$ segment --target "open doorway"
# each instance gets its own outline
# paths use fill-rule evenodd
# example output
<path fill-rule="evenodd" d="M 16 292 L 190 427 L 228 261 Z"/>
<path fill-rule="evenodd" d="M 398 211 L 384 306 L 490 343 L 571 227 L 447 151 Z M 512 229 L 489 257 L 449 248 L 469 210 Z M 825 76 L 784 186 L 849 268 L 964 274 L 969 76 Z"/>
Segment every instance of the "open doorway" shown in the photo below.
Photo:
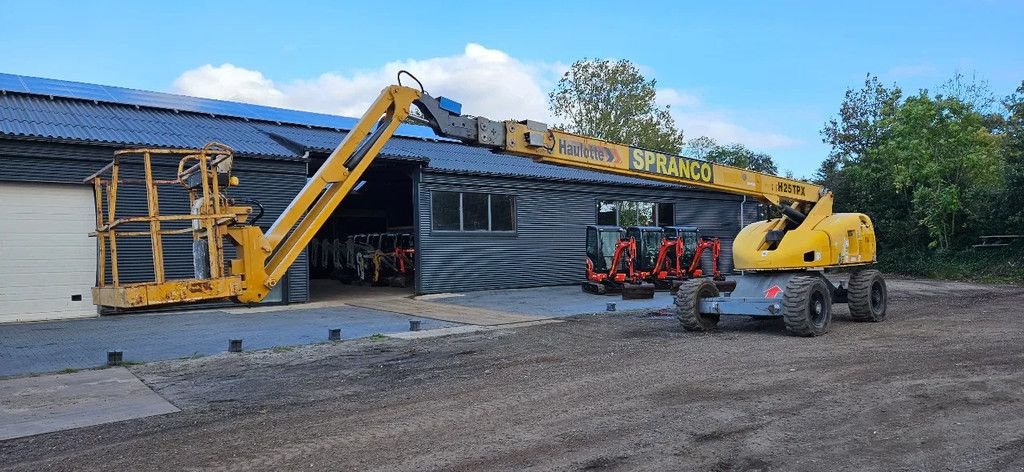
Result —
<path fill-rule="evenodd" d="M 415 249 L 413 185 L 414 165 L 377 160 L 366 172 L 362 178 L 320 229 L 308 246 L 311 302 L 383 296 L 403 296 L 412 294 L 415 281 Z"/>

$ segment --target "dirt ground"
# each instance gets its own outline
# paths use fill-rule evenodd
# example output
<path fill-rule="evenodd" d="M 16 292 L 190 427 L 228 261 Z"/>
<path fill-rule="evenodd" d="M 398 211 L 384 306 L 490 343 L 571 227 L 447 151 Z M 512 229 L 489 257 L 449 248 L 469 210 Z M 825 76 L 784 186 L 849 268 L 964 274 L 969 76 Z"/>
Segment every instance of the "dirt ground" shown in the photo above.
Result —
<path fill-rule="evenodd" d="M 853 323 L 840 307 L 830 335 L 812 339 L 787 337 L 781 322 L 730 318 L 715 334 L 688 334 L 670 317 L 622 313 L 574 318 L 562 323 L 420 340 L 374 340 L 155 363 L 132 367 L 134 373 L 184 412 L 0 442 L 0 468 L 16 470 L 185 470 L 503 470 L 1024 470 L 1024 292 L 1023 288 L 893 279 L 889 320 L 878 324 Z"/>

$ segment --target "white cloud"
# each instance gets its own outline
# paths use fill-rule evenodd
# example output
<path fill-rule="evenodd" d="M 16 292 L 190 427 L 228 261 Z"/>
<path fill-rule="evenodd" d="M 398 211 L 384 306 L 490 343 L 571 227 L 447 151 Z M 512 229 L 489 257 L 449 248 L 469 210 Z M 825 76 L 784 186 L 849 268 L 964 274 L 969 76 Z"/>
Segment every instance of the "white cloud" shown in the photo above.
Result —
<path fill-rule="evenodd" d="M 444 95 L 461 102 L 465 113 L 497 119 L 521 119 L 550 120 L 547 105 L 546 93 L 565 66 L 561 64 L 528 63 L 511 57 L 502 51 L 470 43 L 460 55 L 389 62 L 376 69 L 349 73 L 329 72 L 314 78 L 278 83 L 265 77 L 261 72 L 242 68 L 229 63 L 218 66 L 206 65 L 185 72 L 173 83 L 176 92 L 188 95 L 253 103 L 349 116 L 360 116 L 384 86 L 395 83 L 397 72 L 404 69 L 412 72 L 433 96 Z"/>
<path fill-rule="evenodd" d="M 702 105 L 702 101 L 694 94 L 689 93 L 670 88 L 661 88 L 656 91 L 656 100 L 661 106 L 668 105 L 674 107 L 696 107 Z"/>
<path fill-rule="evenodd" d="M 657 102 L 661 105 L 671 105 L 671 113 L 677 124 L 682 128 L 688 140 L 706 135 L 721 144 L 739 143 L 755 150 L 769 150 L 796 146 L 801 142 L 780 133 L 751 130 L 734 122 L 726 112 L 707 105 L 697 94 L 670 88 L 663 88 L 657 90 Z"/>
<path fill-rule="evenodd" d="M 217 67 L 208 64 L 185 72 L 175 80 L 174 85 L 176 91 L 189 95 L 202 97 L 261 104 L 275 106 L 286 106 L 287 98 L 284 93 L 276 88 L 273 81 L 263 76 L 262 72 L 250 70 L 227 63 Z"/>
<path fill-rule="evenodd" d="M 398 70 L 412 71 L 433 96 L 444 95 L 461 102 L 465 113 L 496 119 L 532 119 L 551 123 L 555 121 L 547 109 L 547 92 L 568 68 L 568 64 L 521 61 L 502 51 L 471 43 L 459 55 L 388 62 L 375 69 L 345 72 L 327 72 L 316 77 L 280 82 L 267 77 L 261 72 L 226 63 L 218 66 L 207 64 L 182 73 L 174 82 L 174 90 L 185 95 L 236 101 L 356 117 L 360 116 L 384 86 L 395 83 Z M 707 105 L 695 94 L 671 88 L 660 88 L 657 95 L 659 104 L 672 106 L 673 115 L 688 137 L 709 136 L 722 143 L 738 142 L 758 150 L 794 146 L 797 141 L 780 134 L 750 130 L 733 122 L 727 114 Z"/>
<path fill-rule="evenodd" d="M 724 112 L 710 110 L 682 111 L 673 110 L 673 114 L 689 139 L 701 136 L 711 137 L 721 144 L 734 143 L 739 143 L 755 150 L 767 150 L 793 147 L 802 143 L 798 140 L 781 133 L 752 130 L 731 121 Z"/>

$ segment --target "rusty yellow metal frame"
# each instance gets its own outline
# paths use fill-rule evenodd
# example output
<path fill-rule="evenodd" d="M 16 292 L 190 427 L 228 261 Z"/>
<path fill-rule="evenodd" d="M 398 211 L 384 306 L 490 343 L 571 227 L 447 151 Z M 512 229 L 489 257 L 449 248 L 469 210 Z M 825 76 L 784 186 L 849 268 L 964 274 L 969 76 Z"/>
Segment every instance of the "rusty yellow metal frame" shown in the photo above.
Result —
<path fill-rule="evenodd" d="M 233 157 L 231 149 L 223 144 L 211 143 L 200 149 L 174 149 L 152 148 L 128 149 L 115 152 L 112 162 L 84 180 L 94 186 L 96 230 L 89 235 L 97 237 L 97 276 L 93 294 L 94 303 L 102 306 L 123 308 L 231 297 L 240 291 L 242 277 L 224 275 L 222 239 L 228 234 L 228 224 L 244 220 L 249 208 L 225 207 L 215 172 L 211 172 L 217 165 Z M 174 280 L 167 280 L 163 254 L 163 236 L 191 234 L 194 240 L 205 239 L 208 243 L 211 265 L 211 278 Z M 123 283 L 120 276 L 117 240 L 124 237 L 149 237 L 151 246 L 153 281 Z M 185 178 L 197 173 L 202 183 L 200 188 L 186 188 L 190 207 L 201 201 L 200 211 L 186 215 L 161 215 L 159 201 L 159 186 L 182 185 Z M 118 195 L 125 185 L 143 185 L 146 191 L 147 211 L 145 215 L 122 216 L 118 215 Z M 176 156 L 181 158 L 176 179 L 160 180 L 154 178 L 153 160 L 159 156 Z M 124 161 L 138 157 L 142 159 L 144 179 L 121 178 Z M 203 230 L 197 232 L 195 228 L 163 229 L 163 222 L 186 221 L 197 223 Z M 119 228 L 133 224 L 147 224 L 147 231 L 128 231 Z M 183 169 L 183 164 L 194 160 L 198 163 L 188 169 Z M 107 283 L 108 260 L 110 279 Z"/>
<path fill-rule="evenodd" d="M 221 187 L 219 175 L 226 172 L 219 165 L 234 157 L 231 148 L 212 142 L 202 149 L 129 149 L 116 152 L 113 162 L 84 180 L 94 185 L 96 199 L 96 230 L 93 234 L 97 239 L 97 285 L 93 291 L 93 302 L 102 307 L 131 308 L 225 298 L 244 303 L 258 303 L 277 285 L 316 232 L 350 191 L 410 111 L 421 92 L 407 87 L 391 86 L 384 90 L 265 235 L 256 227 L 245 222 L 252 208 L 231 205 Z M 164 270 L 163 236 L 190 233 L 195 241 L 204 241 L 209 255 L 209 277 L 168 281 Z M 150 237 L 155 280 L 121 284 L 118 270 L 117 241 L 119 237 Z M 195 180 L 197 176 L 201 185 L 186 187 L 192 213 L 187 215 L 160 215 L 158 186 L 169 184 L 185 185 L 187 177 Z M 119 187 L 128 184 L 145 184 L 147 195 L 147 215 L 117 217 L 117 198 Z M 180 156 L 177 179 L 172 180 L 153 179 L 153 158 L 158 155 Z M 145 179 L 121 179 L 121 160 L 129 156 L 142 156 Z M 225 237 L 235 246 L 237 257 L 225 266 L 223 246 Z M 168 230 L 162 228 L 164 223 L 182 220 L 193 221 L 193 228 Z M 148 223 L 148 231 L 118 231 L 119 227 L 131 223 Z M 112 283 L 106 284 L 108 257 Z"/>

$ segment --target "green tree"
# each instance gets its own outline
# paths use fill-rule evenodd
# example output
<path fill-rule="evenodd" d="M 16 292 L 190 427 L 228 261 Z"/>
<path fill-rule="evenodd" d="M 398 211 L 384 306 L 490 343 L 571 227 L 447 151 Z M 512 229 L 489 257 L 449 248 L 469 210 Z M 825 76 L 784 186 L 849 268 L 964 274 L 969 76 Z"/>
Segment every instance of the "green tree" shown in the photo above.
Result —
<path fill-rule="evenodd" d="M 778 171 L 777 167 L 770 155 L 763 153 L 759 153 L 752 151 L 741 144 L 736 143 L 724 146 L 716 146 L 709 151 L 704 157 L 704 159 L 716 163 L 748 169 L 755 171 L 777 175 Z"/>
<path fill-rule="evenodd" d="M 869 149 L 875 146 L 885 136 L 886 128 L 883 118 L 891 114 L 900 103 L 902 91 L 898 86 L 887 87 L 880 82 L 876 76 L 867 73 L 863 87 L 857 90 L 847 89 L 838 116 L 830 119 L 822 130 L 823 142 L 833 147 L 829 157 L 837 159 L 839 167 L 848 162 L 855 162 Z"/>
<path fill-rule="evenodd" d="M 882 84 L 876 76 L 867 73 L 863 86 L 858 89 L 848 89 L 845 93 L 838 115 L 829 120 L 821 132 L 824 143 L 830 145 L 832 149 L 819 168 L 814 177 L 815 182 L 833 191 L 836 198 L 836 209 L 840 211 L 865 211 L 865 202 L 878 195 L 865 182 L 859 172 L 847 170 L 847 166 L 859 164 L 867 151 L 875 146 L 884 138 L 886 131 L 883 118 L 890 116 L 899 105 L 903 90 L 896 86 L 888 87 Z"/>
<path fill-rule="evenodd" d="M 573 133 L 600 138 L 610 141 L 669 153 L 678 154 L 684 142 L 683 132 L 678 129 L 668 106 L 660 107 L 656 104 L 656 80 L 646 79 L 636 66 L 627 60 L 595 60 L 586 59 L 574 62 L 549 94 L 549 106 L 554 116 L 564 121 L 555 126 Z"/>
<path fill-rule="evenodd" d="M 930 97 L 925 90 L 916 95 L 907 99 L 892 116 L 881 121 L 888 130 L 886 138 L 868 153 L 877 153 L 876 160 L 891 176 L 894 190 L 910 199 L 912 214 L 918 223 L 928 230 L 931 248 L 950 249 L 962 244 L 971 232 L 977 233 L 980 225 L 974 224 L 984 219 L 992 197 L 1002 192 L 1003 162 L 1000 157 L 1001 141 L 985 127 L 985 117 L 971 105 L 953 97 Z"/>
<path fill-rule="evenodd" d="M 838 115 L 830 119 L 821 131 L 823 142 L 831 146 L 831 150 L 812 180 L 831 190 L 835 197 L 835 211 L 864 212 L 874 219 L 879 242 L 883 246 L 898 244 L 913 246 L 927 244 L 927 236 L 910 215 L 912 203 L 910 197 L 897 191 L 890 172 L 885 163 L 873 158 L 870 154 L 886 137 L 891 123 L 889 119 L 901 105 L 902 90 L 894 85 L 890 87 L 883 85 L 876 76 L 868 73 L 860 89 L 848 89 L 845 93 Z"/>
<path fill-rule="evenodd" d="M 1001 211 L 994 214 L 1007 224 L 1006 232 L 1017 234 L 1024 234 L 1024 205 L 1021 201 L 1024 197 L 1024 80 L 1016 90 L 1001 102 L 1007 115 L 1001 124 L 1002 132 L 1004 137 L 1002 154 L 1006 167 L 1005 171 L 1006 189 L 998 206 Z"/>
<path fill-rule="evenodd" d="M 702 136 L 686 141 L 683 151 L 685 156 L 699 159 L 706 159 L 709 153 L 719 146 L 715 140 L 706 136 Z"/>
<path fill-rule="evenodd" d="M 975 111 L 983 115 L 991 114 L 997 101 L 987 81 L 980 78 L 973 72 L 969 78 L 960 71 L 956 71 L 953 76 L 940 87 L 941 95 L 948 98 L 955 98 Z"/>

